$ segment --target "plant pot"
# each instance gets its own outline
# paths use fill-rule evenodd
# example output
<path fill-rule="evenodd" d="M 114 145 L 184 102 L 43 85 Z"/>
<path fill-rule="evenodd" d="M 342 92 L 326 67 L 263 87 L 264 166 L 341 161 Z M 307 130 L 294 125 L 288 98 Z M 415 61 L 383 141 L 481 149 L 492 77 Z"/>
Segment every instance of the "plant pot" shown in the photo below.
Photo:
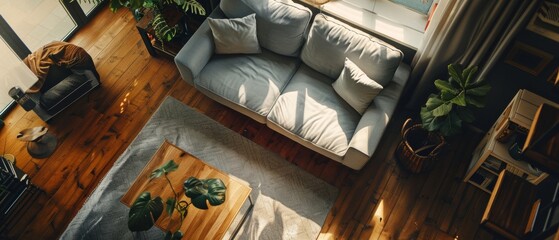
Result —
<path fill-rule="evenodd" d="M 430 132 L 422 128 L 421 124 L 412 124 L 412 119 L 408 118 L 403 125 L 401 131 L 402 139 L 396 150 L 396 158 L 405 169 L 413 173 L 418 173 L 430 170 L 433 167 L 438 155 L 445 144 L 444 138 L 439 134 L 434 132 Z"/>

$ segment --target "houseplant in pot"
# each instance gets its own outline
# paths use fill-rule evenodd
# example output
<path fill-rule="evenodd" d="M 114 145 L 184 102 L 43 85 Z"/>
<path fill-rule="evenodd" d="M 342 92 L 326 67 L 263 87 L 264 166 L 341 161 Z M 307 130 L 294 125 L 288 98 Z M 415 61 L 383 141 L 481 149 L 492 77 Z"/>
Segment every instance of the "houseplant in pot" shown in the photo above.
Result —
<path fill-rule="evenodd" d="M 161 41 L 171 41 L 181 30 L 181 26 L 179 25 L 170 26 L 167 22 L 165 14 L 167 9 L 178 9 L 186 14 L 189 12 L 199 15 L 206 15 L 206 10 L 198 0 L 110 0 L 109 6 L 112 11 L 115 11 L 123 7 L 126 7 L 136 14 L 142 14 L 140 9 L 149 9 L 153 14 L 153 19 L 151 23 L 155 32 L 156 38 Z M 104 0 L 77 0 L 80 2 L 92 2 L 99 3 Z M 76 0 L 68 0 L 71 2 Z"/>
<path fill-rule="evenodd" d="M 166 212 L 172 219 L 174 213 L 178 213 L 179 217 L 178 221 L 178 225 L 173 225 L 177 221 L 170 220 L 166 232 L 165 239 L 180 239 L 184 236 L 180 229 L 185 218 L 188 213 L 188 208 L 192 205 L 199 209 L 208 209 L 208 203 L 213 206 L 220 205 L 225 202 L 226 185 L 219 179 L 214 178 L 210 179 L 198 179 L 194 177 L 190 177 L 183 183 L 184 194 L 191 199 L 190 203 L 184 200 L 180 200 L 179 195 L 175 190 L 168 175 L 179 167 L 172 159 L 166 163 L 153 171 L 150 175 L 150 180 L 161 177 L 165 178 L 173 194 L 163 204 L 163 199 L 159 196 L 151 196 L 151 192 L 144 192 L 139 195 L 130 208 L 128 220 L 128 228 L 132 231 L 145 231 L 151 228 L 163 213 L 164 207 Z"/>
<path fill-rule="evenodd" d="M 475 76 L 478 70 L 477 66 L 472 66 L 465 68 L 456 64 L 450 64 L 448 67 L 449 78 L 446 80 L 439 79 L 434 82 L 438 92 L 430 95 L 425 104 L 420 110 L 421 124 L 410 125 L 411 119 L 406 120 L 402 128 L 402 135 L 403 139 L 399 145 L 396 154 L 397 158 L 402 164 L 407 169 L 414 173 L 418 173 L 431 168 L 437 156 L 445 143 L 444 137 L 448 137 L 460 134 L 464 123 L 472 123 L 476 119 L 471 109 L 484 107 L 484 99 L 491 87 L 483 81 L 475 81 Z"/>

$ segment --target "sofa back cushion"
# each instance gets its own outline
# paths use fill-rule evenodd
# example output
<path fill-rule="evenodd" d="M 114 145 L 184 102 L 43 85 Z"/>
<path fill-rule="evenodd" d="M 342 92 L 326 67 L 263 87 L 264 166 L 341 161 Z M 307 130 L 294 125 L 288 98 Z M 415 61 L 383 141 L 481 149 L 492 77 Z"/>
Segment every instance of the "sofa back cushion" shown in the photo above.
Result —
<path fill-rule="evenodd" d="M 260 46 L 279 54 L 287 56 L 298 56 L 302 45 L 303 45 L 306 32 L 312 16 L 312 12 L 307 8 L 299 4 L 294 3 L 289 0 L 221 0 L 220 7 L 224 13 L 229 18 L 236 18 L 243 17 L 252 13 L 256 13 L 257 30 L 257 34 Z"/>
<path fill-rule="evenodd" d="M 301 56 L 303 62 L 315 70 L 330 77 L 332 79 L 336 79 L 340 74 L 344 66 L 344 62 L 346 57 L 366 73 L 368 77 L 385 86 L 391 82 L 395 72 L 403 58 L 403 53 L 398 49 L 386 43 L 335 19 L 318 13 L 311 27 L 307 41 L 302 51 Z"/>

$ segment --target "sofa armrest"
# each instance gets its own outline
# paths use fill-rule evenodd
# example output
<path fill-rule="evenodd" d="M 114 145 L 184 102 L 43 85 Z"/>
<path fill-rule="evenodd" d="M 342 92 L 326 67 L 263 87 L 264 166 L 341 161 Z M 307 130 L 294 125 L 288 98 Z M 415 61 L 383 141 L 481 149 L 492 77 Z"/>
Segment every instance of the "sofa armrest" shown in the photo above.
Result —
<path fill-rule="evenodd" d="M 207 18 L 182 48 L 175 57 L 174 60 L 183 79 L 194 87 L 194 80 L 207 63 L 214 53 L 215 49 L 212 32 L 211 32 Z M 220 8 L 216 8 L 210 15 L 211 18 L 224 18 L 224 15 Z"/>
<path fill-rule="evenodd" d="M 344 157 L 344 164 L 352 168 L 357 170 L 361 169 L 372 156 L 376 149 L 391 118 L 392 118 L 406 82 L 409 76 L 410 69 L 408 65 L 401 63 L 396 72 L 393 81 L 377 96 L 373 102 L 364 113 L 357 126 L 353 136 L 349 143 L 349 147 Z"/>

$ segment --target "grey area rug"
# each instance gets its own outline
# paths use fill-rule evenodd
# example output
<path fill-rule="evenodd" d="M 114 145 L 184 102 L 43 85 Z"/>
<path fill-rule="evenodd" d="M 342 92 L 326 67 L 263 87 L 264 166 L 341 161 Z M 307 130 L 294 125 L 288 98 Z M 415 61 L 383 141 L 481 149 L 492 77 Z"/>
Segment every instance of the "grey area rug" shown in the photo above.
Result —
<path fill-rule="evenodd" d="M 60 238 L 65 239 L 163 239 L 163 232 L 156 227 L 142 233 L 133 233 L 128 230 L 127 225 L 128 208 L 119 201 L 165 139 L 219 169 L 248 182 L 253 190 L 251 194 L 255 204 L 253 211 L 235 239 L 316 239 L 327 214 L 334 203 L 338 190 L 332 186 L 284 160 L 280 156 L 265 149 L 205 116 L 186 106 L 174 98 L 168 97 L 154 114 L 135 139 L 115 163 L 74 218 Z M 225 236 L 228 237 L 248 207 L 248 200 Z"/>

